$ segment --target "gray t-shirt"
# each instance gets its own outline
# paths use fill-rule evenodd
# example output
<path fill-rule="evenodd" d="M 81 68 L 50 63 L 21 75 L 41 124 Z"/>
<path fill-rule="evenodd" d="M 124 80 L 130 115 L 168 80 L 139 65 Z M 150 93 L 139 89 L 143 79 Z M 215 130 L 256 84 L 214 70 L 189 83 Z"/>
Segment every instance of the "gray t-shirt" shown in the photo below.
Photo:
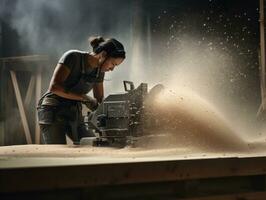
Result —
<path fill-rule="evenodd" d="M 64 82 L 64 89 L 69 90 L 75 86 L 80 80 L 85 73 L 87 79 L 85 80 L 91 83 L 96 83 L 103 82 L 104 78 L 104 72 L 100 72 L 98 68 L 85 68 L 84 64 L 88 62 L 85 62 L 86 56 L 89 53 L 87 52 L 76 50 L 69 50 L 63 54 L 58 63 L 65 65 L 70 70 L 70 74 Z"/>

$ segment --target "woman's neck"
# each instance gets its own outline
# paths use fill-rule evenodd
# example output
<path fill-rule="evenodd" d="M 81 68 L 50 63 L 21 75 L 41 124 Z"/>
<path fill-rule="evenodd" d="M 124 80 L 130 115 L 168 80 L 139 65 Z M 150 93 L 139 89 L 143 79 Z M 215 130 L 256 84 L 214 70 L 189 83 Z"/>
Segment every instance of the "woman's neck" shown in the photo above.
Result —
<path fill-rule="evenodd" d="M 97 57 L 93 54 L 92 53 L 88 53 L 87 56 L 87 66 L 93 68 L 97 68 L 99 65 L 99 61 Z"/>

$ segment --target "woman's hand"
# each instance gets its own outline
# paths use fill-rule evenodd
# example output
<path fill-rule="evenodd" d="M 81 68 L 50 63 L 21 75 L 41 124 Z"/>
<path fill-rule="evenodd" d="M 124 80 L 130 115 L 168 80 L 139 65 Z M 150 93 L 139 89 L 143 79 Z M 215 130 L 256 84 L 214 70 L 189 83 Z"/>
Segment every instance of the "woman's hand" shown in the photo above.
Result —
<path fill-rule="evenodd" d="M 93 111 L 96 110 L 99 104 L 97 100 L 94 98 L 86 95 L 82 95 L 83 99 L 82 103 L 86 105 L 87 107 L 88 108 Z"/>

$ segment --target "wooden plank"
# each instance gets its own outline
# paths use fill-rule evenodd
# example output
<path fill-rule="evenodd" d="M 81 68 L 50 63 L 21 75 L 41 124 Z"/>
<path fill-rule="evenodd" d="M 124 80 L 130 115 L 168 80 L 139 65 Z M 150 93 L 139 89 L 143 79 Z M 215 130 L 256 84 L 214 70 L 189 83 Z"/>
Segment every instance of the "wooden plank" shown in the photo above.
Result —
<path fill-rule="evenodd" d="M 41 80 L 42 82 L 41 76 L 41 72 L 38 72 L 36 76 L 36 98 L 35 109 L 34 107 L 35 111 L 35 142 L 36 144 L 40 144 L 40 128 L 38 122 L 37 109 L 36 109 L 38 102 L 41 97 Z"/>
<path fill-rule="evenodd" d="M 4 27 L 3 29 L 4 25 L 3 24 L 5 23 L 1 22 L 0 23 L 0 57 L 2 57 L 4 52 L 3 42 L 4 44 L 3 40 L 4 41 L 3 37 L 4 38 L 3 34 L 4 32 Z M 1 1 L 3 2 L 0 2 L 0 7 L 3 8 L 4 8 L 5 2 Z"/>
<path fill-rule="evenodd" d="M 260 120 L 261 118 L 262 120 L 263 107 L 263 103 L 261 103 L 258 110 L 256 114 L 256 118 Z"/>
<path fill-rule="evenodd" d="M 5 68 L 5 64 L 4 62 L 0 62 L 0 77 L 1 82 L 0 95 L 0 146 L 6 145 L 5 144 L 5 133 L 6 118 L 5 116 L 6 110 L 5 99 L 6 101 L 5 95 L 7 87 L 6 88 L 7 77 L 5 75 L 6 70 Z"/>
<path fill-rule="evenodd" d="M 0 61 L 3 61 L 7 63 L 12 62 L 25 62 L 40 61 L 46 61 L 48 60 L 48 56 L 42 55 L 31 55 L 29 56 L 24 56 L 12 57 L 8 57 L 0 58 Z"/>
<path fill-rule="evenodd" d="M 26 94 L 24 101 L 24 104 L 26 108 L 28 107 L 32 98 L 33 91 L 35 83 L 35 78 L 34 74 L 32 74 L 30 80 Z"/>
<path fill-rule="evenodd" d="M 265 176 L 266 172 L 266 157 L 256 157 L 254 158 L 222 158 L 206 159 L 184 160 L 162 161 L 138 161 L 130 163 L 117 163 L 95 164 L 91 164 L 59 166 L 40 167 L 20 168 L 8 168 L 0 169 L 0 192 L 38 191 L 43 190 L 63 189 L 72 188 L 87 187 L 111 185 L 135 184 L 157 182 L 177 181 L 201 179 L 209 179 L 213 178 L 249 176 L 256 175 Z"/>
<path fill-rule="evenodd" d="M 0 146 L 4 146 L 5 144 L 5 122 L 4 121 L 0 121 Z"/>
<path fill-rule="evenodd" d="M 27 143 L 30 144 L 32 144 L 32 141 L 30 132 L 27 120 L 26 115 L 23 104 L 19 88 L 15 72 L 10 70 L 11 78 L 15 92 L 17 102 L 21 118 L 24 131 Z"/>

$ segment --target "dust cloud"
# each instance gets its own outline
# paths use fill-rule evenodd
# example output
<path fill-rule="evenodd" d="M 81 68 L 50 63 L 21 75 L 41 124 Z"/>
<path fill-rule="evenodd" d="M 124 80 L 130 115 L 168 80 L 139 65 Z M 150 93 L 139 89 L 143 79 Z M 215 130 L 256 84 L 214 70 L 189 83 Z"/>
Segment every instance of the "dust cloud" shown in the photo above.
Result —
<path fill-rule="evenodd" d="M 221 47 L 212 43 L 210 47 L 210 41 L 199 41 L 196 36 L 187 36 L 180 38 L 179 46 L 169 48 L 168 52 L 164 53 L 163 57 L 158 57 L 154 63 L 154 73 L 146 73 L 151 76 L 147 78 L 152 85 L 160 83 L 179 94 L 179 90 L 186 91 L 191 94 L 193 93 L 198 94 L 198 96 L 211 104 L 230 121 L 231 125 L 234 126 L 234 130 L 244 137 L 249 136 L 258 136 L 259 128 L 259 124 L 256 120 L 256 112 L 258 108 L 259 97 L 254 101 L 255 97 L 257 94 L 256 92 L 253 97 L 250 93 L 251 84 L 248 86 L 248 82 L 240 79 L 249 79 L 241 76 L 247 76 L 241 73 L 238 67 L 239 63 L 239 58 L 235 53 L 229 54 L 223 51 Z"/>
<path fill-rule="evenodd" d="M 164 89 L 158 94 L 146 99 L 145 106 L 144 124 L 145 128 L 144 135 L 154 135 L 153 139 L 148 137 L 144 140 L 140 140 L 139 145 L 151 148 L 170 148 L 174 147 L 187 148 L 196 148 L 202 151 L 217 151 L 221 152 L 226 151 L 240 151 L 246 149 L 247 145 L 245 142 L 221 113 L 212 105 L 194 92 L 190 91 L 186 88 L 180 88 L 176 92 L 172 90 Z"/>

